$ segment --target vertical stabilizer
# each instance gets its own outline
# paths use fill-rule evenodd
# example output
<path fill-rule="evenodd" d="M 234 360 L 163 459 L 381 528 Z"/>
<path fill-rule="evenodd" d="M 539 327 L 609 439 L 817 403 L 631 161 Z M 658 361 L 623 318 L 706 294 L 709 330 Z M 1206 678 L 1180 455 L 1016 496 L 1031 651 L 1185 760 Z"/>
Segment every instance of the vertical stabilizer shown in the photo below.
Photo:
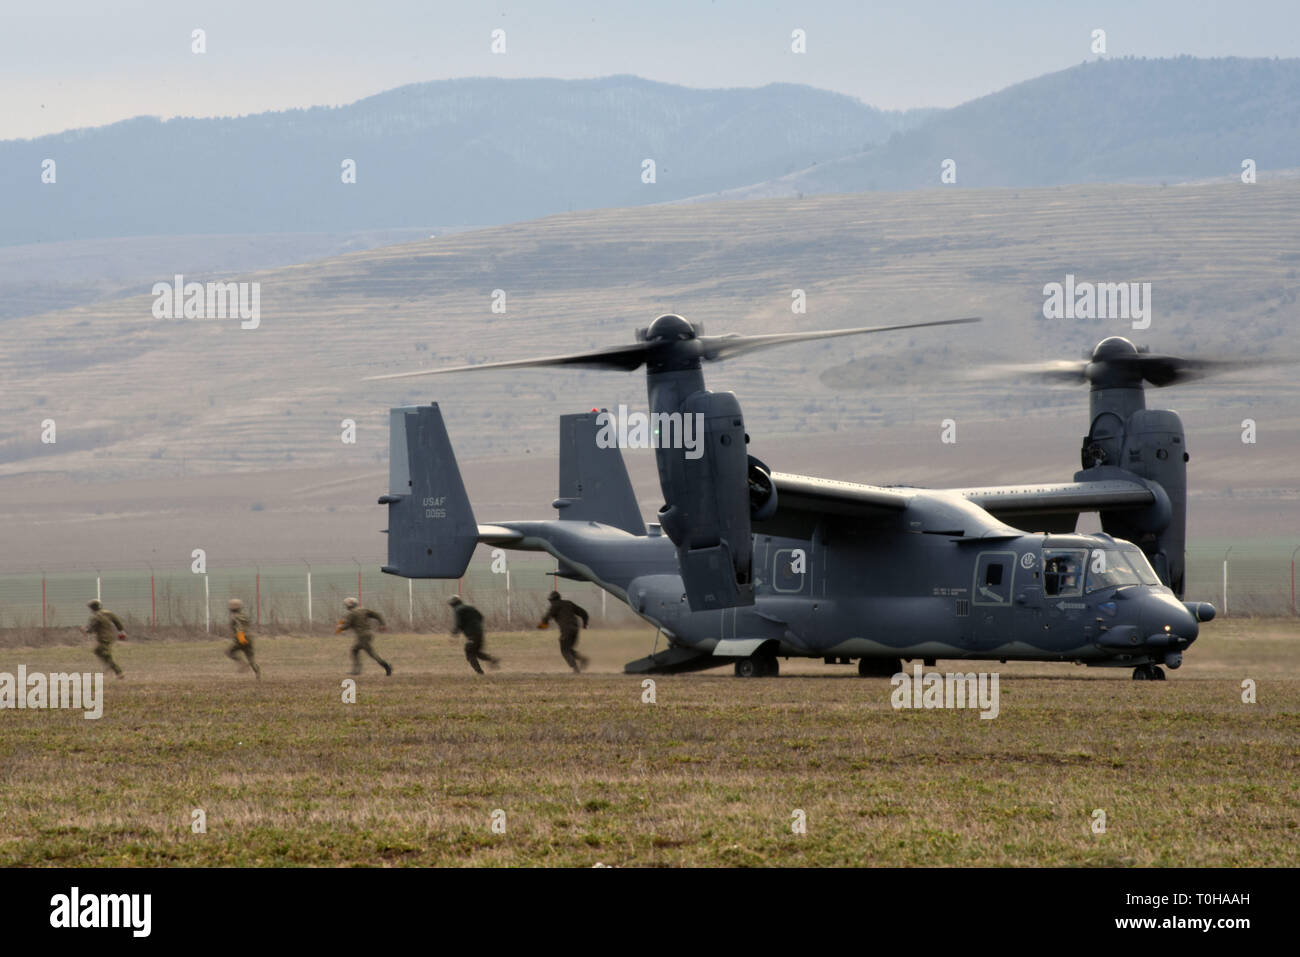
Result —
<path fill-rule="evenodd" d="M 378 500 L 389 507 L 388 560 L 382 571 L 408 578 L 458 578 L 464 574 L 478 541 L 478 529 L 439 408 L 437 404 L 390 409 L 390 492 Z"/>
<path fill-rule="evenodd" d="M 560 416 L 559 495 L 554 504 L 561 520 L 594 521 L 643 536 L 646 530 L 620 450 L 615 443 L 603 448 L 596 441 L 601 428 L 596 412 Z"/>

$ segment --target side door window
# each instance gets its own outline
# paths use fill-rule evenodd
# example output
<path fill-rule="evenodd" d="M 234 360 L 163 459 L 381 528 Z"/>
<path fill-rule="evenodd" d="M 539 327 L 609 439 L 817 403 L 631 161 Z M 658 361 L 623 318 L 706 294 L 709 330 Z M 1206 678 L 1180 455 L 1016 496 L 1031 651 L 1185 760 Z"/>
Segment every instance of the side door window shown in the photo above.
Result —
<path fill-rule="evenodd" d="M 972 590 L 972 603 L 978 605 L 1005 605 L 1010 603 L 1013 576 L 1016 563 L 1016 555 L 1012 552 L 986 552 L 978 556 Z"/>
<path fill-rule="evenodd" d="M 778 548 L 773 551 L 773 570 L 772 583 L 774 592 L 785 594 L 797 594 L 802 592 L 808 579 L 811 546 L 795 548 Z"/>

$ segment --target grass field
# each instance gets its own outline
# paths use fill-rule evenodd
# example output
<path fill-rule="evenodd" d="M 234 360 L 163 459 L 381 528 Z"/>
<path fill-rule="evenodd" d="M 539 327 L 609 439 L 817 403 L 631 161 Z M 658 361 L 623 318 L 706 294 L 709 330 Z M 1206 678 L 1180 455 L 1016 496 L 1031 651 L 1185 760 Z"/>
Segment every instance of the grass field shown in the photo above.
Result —
<path fill-rule="evenodd" d="M 1300 628 L 1289 620 L 1235 620 L 1208 625 L 1180 671 L 1163 684 L 1130 681 L 1128 672 L 1033 664 L 1001 665 L 1001 716 L 981 721 L 975 711 L 893 711 L 889 682 L 813 661 L 784 661 L 782 678 L 742 680 L 725 671 L 657 679 L 657 703 L 643 704 L 641 678 L 620 675 L 621 664 L 650 650 L 650 630 L 593 631 L 581 640 L 594 666 L 582 677 L 566 673 L 552 631 L 492 636 L 487 646 L 506 662 L 502 671 L 475 677 L 452 638 L 380 633 L 376 647 L 396 665 L 390 679 L 368 660 L 353 704 L 342 703 L 348 639 L 283 637 L 260 640 L 261 683 L 222 657 L 223 641 L 140 642 L 117 646 L 127 679 L 107 682 L 103 718 L 94 722 L 73 711 L 0 711 L 0 864 L 7 865 L 1158 865 L 1296 865 L 1300 857 Z M 98 665 L 86 646 L 0 650 L 0 672 L 89 669 Z M 1258 704 L 1242 704 L 1241 682 L 1258 682 Z M 1106 811 L 1106 833 L 1089 829 L 1095 808 Z M 195 808 L 206 812 L 206 834 L 190 829 Z M 806 835 L 792 833 L 794 811 L 806 814 Z M 504 812 L 504 834 L 491 828 L 497 810 Z"/>

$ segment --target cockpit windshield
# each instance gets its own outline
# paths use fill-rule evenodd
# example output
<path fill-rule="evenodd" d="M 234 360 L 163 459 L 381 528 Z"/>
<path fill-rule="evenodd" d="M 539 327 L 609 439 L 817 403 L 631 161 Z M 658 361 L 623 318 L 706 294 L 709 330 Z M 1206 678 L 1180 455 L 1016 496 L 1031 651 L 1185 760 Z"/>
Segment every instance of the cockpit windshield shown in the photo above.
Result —
<path fill-rule="evenodd" d="M 1119 547 L 1095 548 L 1090 551 L 1088 562 L 1086 591 L 1091 592 L 1105 588 L 1132 585 L 1159 585 L 1160 581 L 1144 556 L 1136 547 Z"/>
<path fill-rule="evenodd" d="M 1161 585 L 1162 583 L 1159 577 L 1152 567 L 1146 556 L 1137 548 L 1130 545 L 1121 549 L 1124 555 L 1137 574 L 1144 585 Z"/>

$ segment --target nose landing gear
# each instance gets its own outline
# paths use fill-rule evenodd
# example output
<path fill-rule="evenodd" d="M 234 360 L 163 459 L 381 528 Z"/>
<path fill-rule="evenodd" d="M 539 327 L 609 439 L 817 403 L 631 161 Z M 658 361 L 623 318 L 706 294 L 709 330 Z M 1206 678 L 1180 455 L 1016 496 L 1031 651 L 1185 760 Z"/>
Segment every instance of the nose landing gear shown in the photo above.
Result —
<path fill-rule="evenodd" d="M 1153 664 L 1145 664 L 1136 667 L 1133 672 L 1132 676 L 1133 680 L 1153 680 L 1162 681 L 1167 679 L 1164 670 L 1158 666 Z"/>

